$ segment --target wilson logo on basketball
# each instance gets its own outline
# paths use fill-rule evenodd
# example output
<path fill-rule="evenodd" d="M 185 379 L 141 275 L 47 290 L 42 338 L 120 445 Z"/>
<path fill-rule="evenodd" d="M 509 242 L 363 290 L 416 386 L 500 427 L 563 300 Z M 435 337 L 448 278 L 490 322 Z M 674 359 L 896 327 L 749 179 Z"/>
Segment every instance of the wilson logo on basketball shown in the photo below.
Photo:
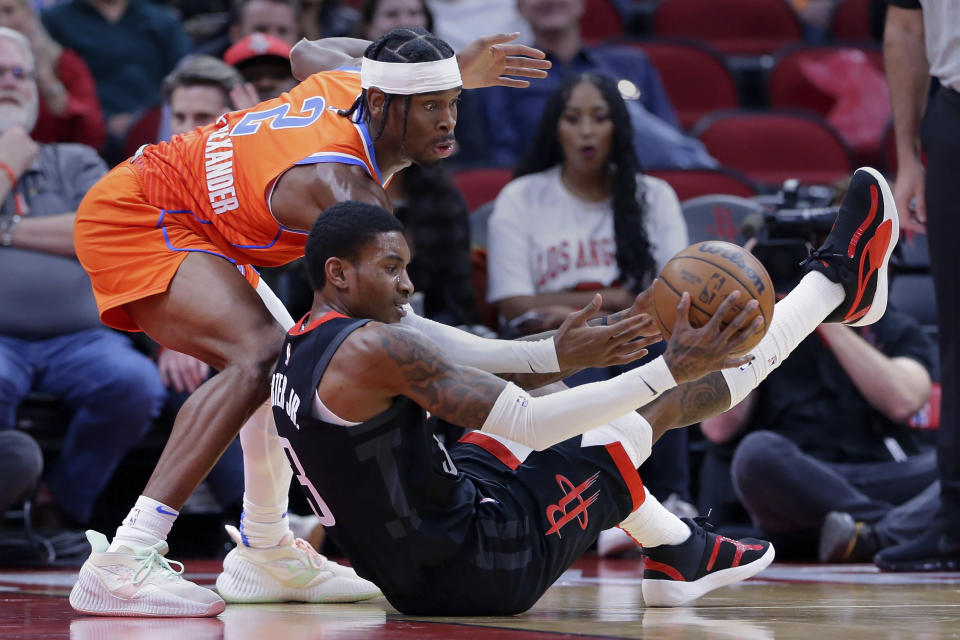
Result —
<path fill-rule="evenodd" d="M 586 530 L 588 523 L 588 517 L 587 508 L 599 498 L 599 490 L 584 500 L 583 494 L 598 481 L 599 472 L 575 487 L 568 478 L 558 474 L 555 477 L 558 484 L 565 495 L 557 504 L 550 505 L 546 509 L 546 518 L 551 525 L 544 535 L 556 534 L 562 539 L 560 529 L 573 520 L 577 521 L 582 530 Z"/>

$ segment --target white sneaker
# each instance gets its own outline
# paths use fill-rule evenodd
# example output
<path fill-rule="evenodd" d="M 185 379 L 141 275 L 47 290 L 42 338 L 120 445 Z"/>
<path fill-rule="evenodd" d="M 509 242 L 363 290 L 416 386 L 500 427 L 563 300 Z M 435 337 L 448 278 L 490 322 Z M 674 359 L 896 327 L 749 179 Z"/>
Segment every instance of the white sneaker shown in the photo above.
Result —
<path fill-rule="evenodd" d="M 288 532 L 278 546 L 269 548 L 254 548 L 243 545 L 239 531 L 234 527 L 226 524 L 225 529 L 237 545 L 224 559 L 224 571 L 217 577 L 216 586 L 221 596 L 229 603 L 260 603 L 293 601 L 315 603 L 354 602 L 380 596 L 380 591 L 373 583 L 359 577 L 353 569 L 334 563 L 315 551 L 308 543 Z"/>
<path fill-rule="evenodd" d="M 224 610 L 226 604 L 216 593 L 182 578 L 183 567 L 181 563 L 167 560 L 164 556 L 168 549 L 165 541 L 146 548 L 121 547 L 116 551 L 110 553 L 107 538 L 97 531 L 87 530 L 86 535 L 93 551 L 81 568 L 79 577 L 71 592 L 69 600 L 72 607 L 80 613 L 109 616 L 198 617 L 216 616 Z"/>

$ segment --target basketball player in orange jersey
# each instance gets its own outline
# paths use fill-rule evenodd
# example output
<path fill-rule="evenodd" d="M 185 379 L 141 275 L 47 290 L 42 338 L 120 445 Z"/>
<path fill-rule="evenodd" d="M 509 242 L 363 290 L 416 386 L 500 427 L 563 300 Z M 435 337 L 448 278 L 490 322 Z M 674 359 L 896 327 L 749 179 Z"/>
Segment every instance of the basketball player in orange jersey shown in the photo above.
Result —
<path fill-rule="evenodd" d="M 217 585 L 222 596 L 234 602 L 305 601 L 352 601 L 376 596 L 378 589 L 348 569 L 328 561 L 290 533 L 286 515 L 286 495 L 292 472 L 278 441 L 266 401 L 269 375 L 291 318 L 248 265 L 278 266 L 301 256 L 311 222 L 330 205 L 349 199 L 391 207 L 383 188 L 392 175 L 412 162 L 434 163 L 452 153 L 457 97 L 462 89 L 498 84 L 522 87 L 528 82 L 506 76 L 542 77 L 549 65 L 536 50 L 510 43 L 511 35 L 481 39 L 456 56 L 444 42 L 417 28 L 391 32 L 367 48 L 360 68 L 313 74 L 288 93 L 244 111 L 228 113 L 212 125 L 140 151 L 93 187 L 79 208 L 75 228 L 77 254 L 90 276 L 103 322 L 118 329 L 146 332 L 160 344 L 203 360 L 221 372 L 199 388 L 181 409 L 168 442 L 143 493 L 109 545 L 102 533 L 87 533 L 93 549 L 69 598 L 76 611 L 99 615 L 215 616 L 225 605 L 216 594 L 182 579 L 165 558 L 165 539 L 183 503 L 240 429 L 245 461 L 244 513 L 240 531 L 230 530 L 237 541 Z M 545 372 L 629 362 L 643 354 L 630 343 L 637 316 L 610 327 L 565 326 L 551 339 L 518 343 L 482 340 L 411 315 L 407 321 L 426 332 L 459 361 L 495 372 Z M 321 47 L 307 51 L 341 55 L 339 49 Z M 343 62 L 357 41 L 347 41 Z"/>

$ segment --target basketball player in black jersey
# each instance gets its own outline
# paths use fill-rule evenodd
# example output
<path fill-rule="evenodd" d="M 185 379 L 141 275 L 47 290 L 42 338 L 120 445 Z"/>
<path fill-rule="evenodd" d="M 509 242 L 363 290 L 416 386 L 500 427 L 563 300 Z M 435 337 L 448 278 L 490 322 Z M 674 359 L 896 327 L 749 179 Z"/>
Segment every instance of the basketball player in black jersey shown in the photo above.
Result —
<path fill-rule="evenodd" d="M 410 614 L 513 614 L 527 609 L 584 552 L 602 530 L 619 524 L 643 499 L 642 483 L 626 455 L 612 444 L 583 447 L 577 434 L 606 422 L 602 406 L 611 402 L 593 390 L 592 407 L 549 407 L 533 421 L 538 432 L 562 427 L 550 440 L 560 444 L 530 453 L 523 462 L 503 441 L 478 435 L 447 452 L 426 424 L 426 410 L 455 424 L 496 434 L 494 414 L 504 423 L 527 418 L 508 418 L 496 403 L 509 383 L 490 374 L 450 363 L 421 333 L 398 324 L 413 287 L 404 271 L 410 255 L 399 221 L 381 208 L 353 202 L 334 206 L 318 218 L 307 244 L 307 264 L 316 297 L 310 314 L 290 331 L 272 380 L 271 397 L 281 439 L 304 491 L 329 532 L 360 574 L 374 581 L 397 609 Z M 679 330 L 673 340 L 677 347 L 666 355 L 676 378 L 691 379 L 723 366 L 747 361 L 726 357 L 759 325 L 744 323 L 755 302 L 721 334 L 715 328 Z M 643 384 L 661 385 L 654 375 L 636 379 L 633 407 L 656 395 Z M 509 397 L 510 404 L 533 406 L 577 392 L 570 390 L 541 398 Z M 558 425 L 557 411 L 595 414 L 589 419 L 577 418 L 575 427 Z M 763 556 L 769 544 L 756 543 L 742 564 Z M 649 321 L 628 330 L 651 333 Z M 660 337 L 638 338 L 638 349 Z M 613 410 L 609 420 L 629 410 Z"/>
<path fill-rule="evenodd" d="M 392 605 L 403 613 L 441 615 L 506 615 L 525 611 L 589 547 L 601 530 L 618 525 L 643 545 L 647 556 L 642 587 L 646 605 L 684 604 L 712 589 L 753 576 L 773 560 L 773 546 L 761 540 L 735 541 L 706 531 L 700 521 L 652 516 L 660 505 L 644 488 L 636 470 L 658 437 L 668 429 L 688 425 L 735 406 L 822 321 L 870 324 L 885 311 L 888 261 L 898 237 L 897 213 L 888 186 L 877 171 L 862 168 L 855 174 L 832 231 L 808 262 L 806 276 L 779 304 L 763 340 L 746 356 L 729 356 L 760 329 L 762 319 L 748 320 L 758 304 L 750 300 L 724 329 L 719 322 L 737 301 L 731 293 L 704 328 L 693 329 L 688 322 L 690 295 L 681 297 L 675 328 L 662 357 L 615 378 L 538 397 L 499 377 L 449 361 L 422 333 L 399 324 L 413 287 L 405 271 L 411 255 L 398 220 L 380 207 L 354 202 L 338 203 L 316 219 L 307 242 L 305 260 L 315 297 L 311 312 L 288 332 L 271 383 L 271 400 L 281 442 L 312 507 L 360 575 L 376 583 Z M 426 425 L 426 411 L 472 431 L 448 452 Z M 649 320 L 633 318 L 609 325 L 610 335 L 633 336 L 639 349 L 653 342 Z M 582 322 L 600 306 L 596 300 L 567 321 Z M 530 387 L 546 382 L 541 375 L 513 377 Z"/>

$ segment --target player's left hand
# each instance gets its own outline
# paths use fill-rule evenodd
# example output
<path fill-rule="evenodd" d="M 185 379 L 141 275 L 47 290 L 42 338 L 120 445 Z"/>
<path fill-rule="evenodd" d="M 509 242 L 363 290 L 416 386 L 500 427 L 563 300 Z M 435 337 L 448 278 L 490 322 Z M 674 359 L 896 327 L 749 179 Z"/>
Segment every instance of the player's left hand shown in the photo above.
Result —
<path fill-rule="evenodd" d="M 537 49 L 524 45 L 510 42 L 518 37 L 520 33 L 510 33 L 488 36 L 477 39 L 457 54 L 464 89 L 470 89 L 493 86 L 524 88 L 529 86 L 529 81 L 510 77 L 517 76 L 524 78 L 545 78 L 552 63 L 545 59 L 545 53 Z"/>
<path fill-rule="evenodd" d="M 583 309 L 569 314 L 554 336 L 556 351 L 561 370 L 611 366 L 630 363 L 647 355 L 646 347 L 663 339 L 652 318 L 646 314 L 635 314 L 608 325 L 588 326 L 587 321 L 601 308 L 602 298 L 598 293 Z"/>
<path fill-rule="evenodd" d="M 626 318 L 633 317 L 639 315 L 653 315 L 653 307 L 652 286 L 641 292 L 634 297 L 632 303 L 628 307 L 607 316 L 607 324 L 614 324 Z"/>

